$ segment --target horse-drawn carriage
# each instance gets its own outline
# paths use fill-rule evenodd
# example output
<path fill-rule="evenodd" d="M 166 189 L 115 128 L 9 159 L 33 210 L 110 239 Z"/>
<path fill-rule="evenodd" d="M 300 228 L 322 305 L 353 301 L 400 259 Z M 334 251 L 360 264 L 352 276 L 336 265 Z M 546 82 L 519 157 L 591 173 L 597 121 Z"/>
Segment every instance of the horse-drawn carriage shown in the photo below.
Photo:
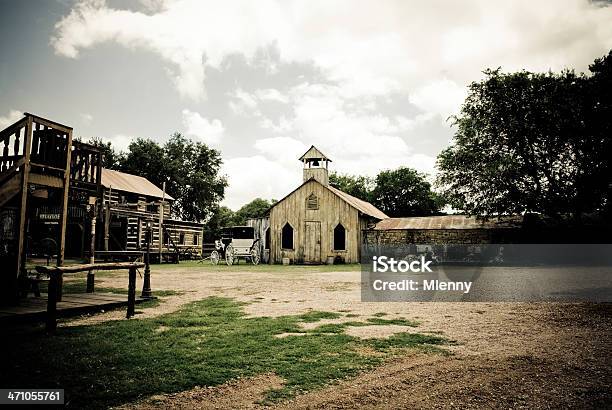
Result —
<path fill-rule="evenodd" d="M 230 228 L 223 228 L 220 240 L 215 240 L 215 250 L 213 250 L 210 257 L 212 264 L 217 265 L 221 259 L 225 260 L 228 266 L 238 262 L 239 258 L 243 258 L 255 265 L 259 264 L 260 260 L 259 250 L 257 244 L 259 240 L 255 238 L 255 232 L 253 227 L 245 226 L 235 226 Z"/>

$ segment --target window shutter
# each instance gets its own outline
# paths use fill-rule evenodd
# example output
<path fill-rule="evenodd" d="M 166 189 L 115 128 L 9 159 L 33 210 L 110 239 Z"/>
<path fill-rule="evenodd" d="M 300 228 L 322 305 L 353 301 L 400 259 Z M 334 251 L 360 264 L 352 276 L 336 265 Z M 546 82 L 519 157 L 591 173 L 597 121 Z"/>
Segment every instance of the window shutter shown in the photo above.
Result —
<path fill-rule="evenodd" d="M 308 196 L 306 202 L 306 208 L 309 210 L 318 210 L 319 208 L 318 198 L 316 195 L 312 194 Z"/>

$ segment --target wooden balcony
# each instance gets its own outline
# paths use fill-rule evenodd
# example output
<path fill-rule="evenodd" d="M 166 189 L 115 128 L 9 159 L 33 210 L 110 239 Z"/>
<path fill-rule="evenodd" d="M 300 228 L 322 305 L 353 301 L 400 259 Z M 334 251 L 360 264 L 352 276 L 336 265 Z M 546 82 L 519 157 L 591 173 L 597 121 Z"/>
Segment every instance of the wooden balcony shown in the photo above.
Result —
<path fill-rule="evenodd" d="M 26 113 L 22 119 L 0 132 L 0 184 L 7 184 L 21 169 L 28 168 L 28 183 L 57 188 L 64 188 L 67 179 L 71 188 L 88 191 L 95 195 L 99 193 L 101 178 L 101 152 L 93 146 L 77 141 L 72 141 L 72 128 L 31 114 Z M 11 185 L 11 191 L 15 191 L 15 185 L 14 181 Z M 0 195 L 0 207 L 2 204 L 2 195 Z M 68 152 L 70 156 L 68 161 Z"/>

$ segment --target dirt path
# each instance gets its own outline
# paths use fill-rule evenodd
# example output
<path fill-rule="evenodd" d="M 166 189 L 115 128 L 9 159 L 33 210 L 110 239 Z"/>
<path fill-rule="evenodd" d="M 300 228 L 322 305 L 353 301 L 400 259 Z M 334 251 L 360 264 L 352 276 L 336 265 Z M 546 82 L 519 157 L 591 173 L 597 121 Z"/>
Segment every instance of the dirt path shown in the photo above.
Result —
<path fill-rule="evenodd" d="M 607 407 L 612 406 L 612 352 L 610 340 L 612 335 L 612 307 L 608 305 L 497 303 L 361 303 L 359 290 L 360 272 L 307 272 L 303 273 L 261 272 L 233 272 L 213 273 L 177 267 L 153 275 L 153 289 L 170 289 L 182 291 L 182 295 L 167 297 L 159 307 L 146 309 L 137 317 L 151 317 L 176 310 L 183 304 L 213 295 L 230 297 L 250 303 L 244 309 L 251 316 L 275 316 L 303 313 L 311 309 L 351 314 L 350 320 L 359 320 L 383 313 L 385 318 L 404 318 L 418 321 L 420 325 L 411 331 L 439 333 L 457 343 L 450 356 L 410 353 L 401 356 L 374 370 L 347 381 L 300 396 L 288 403 L 280 403 L 279 408 L 354 408 L 409 407 L 413 408 L 498 407 L 514 408 Z M 255 406 L 268 385 L 282 382 L 271 376 L 211 388 L 196 389 L 166 398 L 157 397 L 138 404 L 145 407 L 247 408 Z M 123 311 L 105 313 L 71 321 L 64 325 L 71 325 L 123 319 Z M 386 337 L 393 331 L 384 327 L 370 329 L 363 337 Z M 124 286 L 123 278 L 104 278 L 104 286 Z M 260 390 L 247 390 L 244 384 L 260 386 Z"/>

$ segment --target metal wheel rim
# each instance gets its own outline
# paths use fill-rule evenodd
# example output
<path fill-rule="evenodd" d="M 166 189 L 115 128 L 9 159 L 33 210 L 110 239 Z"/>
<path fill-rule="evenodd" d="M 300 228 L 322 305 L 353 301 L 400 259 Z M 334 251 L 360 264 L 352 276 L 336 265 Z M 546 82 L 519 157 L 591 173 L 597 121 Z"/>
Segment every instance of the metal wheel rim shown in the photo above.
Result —
<path fill-rule="evenodd" d="M 213 251 L 211 254 L 211 262 L 213 265 L 217 265 L 219 262 L 219 254 L 217 251 Z"/>
<path fill-rule="evenodd" d="M 226 263 L 229 267 L 230 266 L 233 264 L 234 260 L 233 251 L 233 247 L 229 246 L 226 248 L 225 255 Z"/>
<path fill-rule="evenodd" d="M 253 265 L 258 265 L 260 261 L 260 259 L 259 252 L 255 249 L 254 248 L 251 252 L 251 261 Z"/>

